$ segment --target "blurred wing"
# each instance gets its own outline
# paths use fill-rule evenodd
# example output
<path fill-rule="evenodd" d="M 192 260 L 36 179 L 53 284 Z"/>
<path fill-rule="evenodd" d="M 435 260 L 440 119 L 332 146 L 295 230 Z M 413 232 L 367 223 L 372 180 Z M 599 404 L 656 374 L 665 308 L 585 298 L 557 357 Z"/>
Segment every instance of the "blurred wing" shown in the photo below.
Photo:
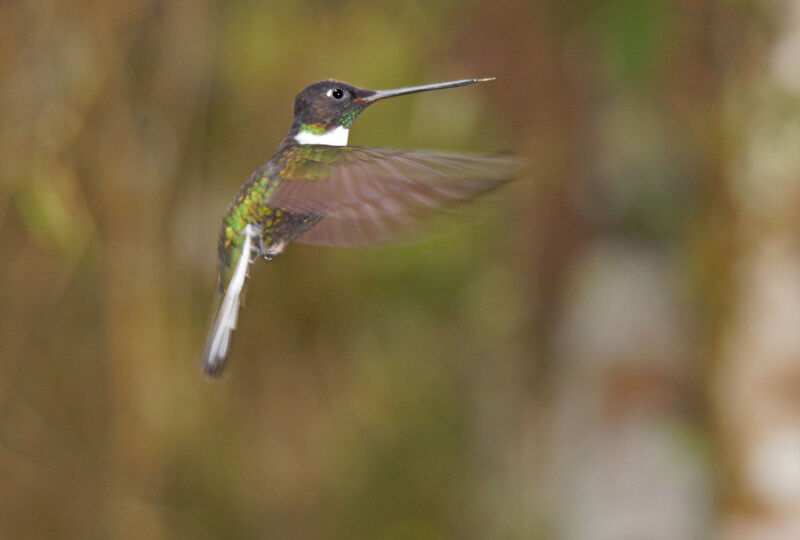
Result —
<path fill-rule="evenodd" d="M 313 147 L 313 160 L 306 159 L 295 164 L 288 176 L 290 180 L 277 188 L 270 197 L 270 204 L 291 211 L 325 216 L 319 223 L 298 237 L 297 241 L 320 245 L 357 247 L 392 242 L 399 234 L 410 232 L 423 220 L 439 211 L 492 190 L 513 179 L 521 168 L 521 161 L 512 158 L 471 156 L 465 155 L 351 147 Z"/>

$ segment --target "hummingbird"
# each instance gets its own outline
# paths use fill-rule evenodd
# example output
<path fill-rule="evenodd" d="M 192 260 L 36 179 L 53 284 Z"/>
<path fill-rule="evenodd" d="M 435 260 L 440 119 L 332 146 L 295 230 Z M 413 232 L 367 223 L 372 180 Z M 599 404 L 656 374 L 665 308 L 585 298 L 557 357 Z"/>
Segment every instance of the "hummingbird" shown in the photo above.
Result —
<path fill-rule="evenodd" d="M 291 241 L 320 245 L 355 247 L 389 243 L 401 233 L 407 232 L 427 216 L 496 188 L 514 177 L 520 165 L 518 160 L 510 158 L 368 148 L 348 145 L 348 134 L 354 119 L 369 105 L 386 98 L 489 81 L 495 78 L 471 78 L 388 90 L 372 90 L 331 79 L 316 82 L 303 89 L 295 98 L 291 128 L 273 155 L 249 177 L 235 196 L 222 220 L 218 249 L 218 287 L 216 307 L 202 357 L 202 371 L 209 376 L 218 376 L 225 366 L 250 265 L 260 257 L 270 260 L 283 252 Z"/>

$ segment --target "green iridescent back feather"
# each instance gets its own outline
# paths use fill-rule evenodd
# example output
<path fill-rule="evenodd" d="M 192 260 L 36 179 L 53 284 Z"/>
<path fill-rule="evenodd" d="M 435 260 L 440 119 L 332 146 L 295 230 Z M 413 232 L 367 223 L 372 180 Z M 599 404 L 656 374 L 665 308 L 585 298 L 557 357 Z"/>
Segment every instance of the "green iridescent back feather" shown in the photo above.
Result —
<path fill-rule="evenodd" d="M 269 192 L 275 187 L 276 182 L 271 181 L 267 175 L 253 177 L 241 187 L 223 220 L 219 243 L 220 291 L 225 290 L 232 276 L 233 269 L 242 253 L 242 246 L 244 239 L 242 232 L 248 223 L 260 223 L 268 210 L 264 203 L 269 198 Z"/>
<path fill-rule="evenodd" d="M 274 236 L 274 232 L 285 226 L 292 216 L 282 209 L 270 207 L 270 197 L 282 182 L 291 182 L 293 178 L 301 177 L 305 180 L 323 180 L 327 175 L 327 165 L 334 163 L 339 155 L 349 148 L 312 145 L 283 144 L 272 159 L 259 169 L 243 184 L 231 204 L 223 220 L 218 249 L 219 255 L 220 290 L 224 291 L 230 281 L 233 269 L 242 253 L 241 247 L 244 240 L 242 232 L 248 223 L 258 224 L 262 229 L 261 235 L 265 245 L 269 245 Z M 305 218 L 302 223 L 309 222 L 311 218 Z"/>

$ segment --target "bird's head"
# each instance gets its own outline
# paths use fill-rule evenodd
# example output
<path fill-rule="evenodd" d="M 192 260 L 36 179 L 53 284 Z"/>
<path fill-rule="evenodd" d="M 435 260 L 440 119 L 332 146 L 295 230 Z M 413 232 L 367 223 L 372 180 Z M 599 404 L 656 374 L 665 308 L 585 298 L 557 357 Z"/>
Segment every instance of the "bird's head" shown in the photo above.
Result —
<path fill-rule="evenodd" d="M 305 88 L 296 96 L 294 104 L 294 117 L 290 134 L 298 144 L 321 144 L 343 146 L 347 144 L 349 129 L 353 121 L 367 106 L 381 99 L 418 92 L 461 86 L 494 79 L 492 77 L 482 79 L 468 79 L 387 90 L 374 90 L 356 87 L 342 81 L 330 79 L 313 83 Z"/>

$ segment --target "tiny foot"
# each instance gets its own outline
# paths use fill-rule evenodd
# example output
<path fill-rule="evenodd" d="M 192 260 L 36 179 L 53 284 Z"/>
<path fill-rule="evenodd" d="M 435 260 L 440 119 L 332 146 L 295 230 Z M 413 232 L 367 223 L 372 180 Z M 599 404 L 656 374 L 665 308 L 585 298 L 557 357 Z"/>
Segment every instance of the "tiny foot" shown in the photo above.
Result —
<path fill-rule="evenodd" d="M 265 260 L 270 260 L 281 253 L 282 253 L 287 244 L 285 240 L 280 240 L 273 243 L 266 247 L 262 245 L 261 248 L 261 254 Z"/>

